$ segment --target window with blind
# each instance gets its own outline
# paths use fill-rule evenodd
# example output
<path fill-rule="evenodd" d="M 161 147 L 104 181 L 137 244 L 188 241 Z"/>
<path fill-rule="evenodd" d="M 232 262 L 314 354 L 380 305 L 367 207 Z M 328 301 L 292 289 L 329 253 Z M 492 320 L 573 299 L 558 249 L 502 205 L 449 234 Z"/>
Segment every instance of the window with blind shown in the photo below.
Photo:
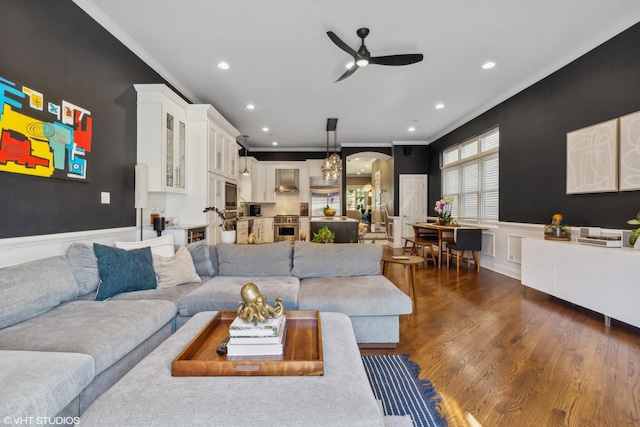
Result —
<path fill-rule="evenodd" d="M 499 129 L 497 128 L 462 143 L 443 152 L 442 181 L 442 196 L 449 196 L 453 198 L 452 217 L 456 218 L 461 222 L 498 222 L 499 208 Z"/>

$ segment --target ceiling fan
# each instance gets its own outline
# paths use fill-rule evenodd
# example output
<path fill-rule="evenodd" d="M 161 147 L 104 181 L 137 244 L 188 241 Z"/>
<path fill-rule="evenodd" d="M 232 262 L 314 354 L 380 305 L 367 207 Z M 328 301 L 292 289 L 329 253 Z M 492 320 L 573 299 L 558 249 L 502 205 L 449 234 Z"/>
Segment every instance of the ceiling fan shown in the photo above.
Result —
<path fill-rule="evenodd" d="M 369 64 L 396 66 L 407 65 L 422 61 L 424 55 L 420 54 L 404 54 L 384 56 L 375 57 L 371 57 L 369 52 L 364 43 L 364 40 L 369 33 L 369 28 L 359 28 L 356 33 L 362 40 L 360 48 L 356 51 L 350 47 L 331 31 L 326 32 L 329 37 L 335 44 L 354 58 L 354 64 L 335 82 L 343 80 L 352 75 L 359 67 L 363 67 Z"/>

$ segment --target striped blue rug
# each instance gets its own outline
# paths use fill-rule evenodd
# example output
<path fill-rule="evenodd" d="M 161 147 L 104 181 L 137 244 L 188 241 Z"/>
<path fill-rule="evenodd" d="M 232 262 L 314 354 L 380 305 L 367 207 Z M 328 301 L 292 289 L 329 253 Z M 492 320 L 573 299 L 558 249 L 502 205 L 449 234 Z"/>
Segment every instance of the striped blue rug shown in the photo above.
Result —
<path fill-rule="evenodd" d="M 402 355 L 380 355 L 362 356 L 364 366 L 376 399 L 381 401 L 385 416 L 389 417 L 398 416 L 410 417 L 414 426 L 443 427 L 447 426 L 446 420 L 440 415 L 435 406 L 441 399 L 436 396 L 436 392 L 429 380 L 418 379 L 420 369 L 417 364 L 408 360 L 409 356 L 405 354 Z M 396 422 L 384 420 L 392 425 Z"/>

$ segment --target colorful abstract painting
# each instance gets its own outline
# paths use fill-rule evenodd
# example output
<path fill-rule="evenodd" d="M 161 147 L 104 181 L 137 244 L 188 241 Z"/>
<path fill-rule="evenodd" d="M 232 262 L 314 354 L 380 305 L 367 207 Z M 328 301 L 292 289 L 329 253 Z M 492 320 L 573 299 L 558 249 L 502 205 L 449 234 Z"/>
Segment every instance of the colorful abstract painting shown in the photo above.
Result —
<path fill-rule="evenodd" d="M 52 92 L 34 89 L 32 85 L 21 85 L 0 75 L 0 171 L 44 177 L 87 181 L 88 156 L 91 151 L 92 135 L 92 117 L 90 111 L 59 97 Z"/>

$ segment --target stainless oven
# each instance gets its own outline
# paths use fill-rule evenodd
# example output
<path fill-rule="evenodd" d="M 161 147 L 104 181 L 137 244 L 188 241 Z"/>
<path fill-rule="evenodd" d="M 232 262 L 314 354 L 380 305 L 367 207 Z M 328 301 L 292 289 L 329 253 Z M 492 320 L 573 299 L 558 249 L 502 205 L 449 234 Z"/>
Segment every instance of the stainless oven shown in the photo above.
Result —
<path fill-rule="evenodd" d="M 286 241 L 284 240 L 294 241 L 298 240 L 299 236 L 299 216 L 293 215 L 276 215 L 274 218 L 274 241 Z"/>
<path fill-rule="evenodd" d="M 237 185 L 233 183 L 229 182 L 225 182 L 225 210 L 229 216 L 233 217 L 237 217 L 237 210 L 238 194 Z"/>

